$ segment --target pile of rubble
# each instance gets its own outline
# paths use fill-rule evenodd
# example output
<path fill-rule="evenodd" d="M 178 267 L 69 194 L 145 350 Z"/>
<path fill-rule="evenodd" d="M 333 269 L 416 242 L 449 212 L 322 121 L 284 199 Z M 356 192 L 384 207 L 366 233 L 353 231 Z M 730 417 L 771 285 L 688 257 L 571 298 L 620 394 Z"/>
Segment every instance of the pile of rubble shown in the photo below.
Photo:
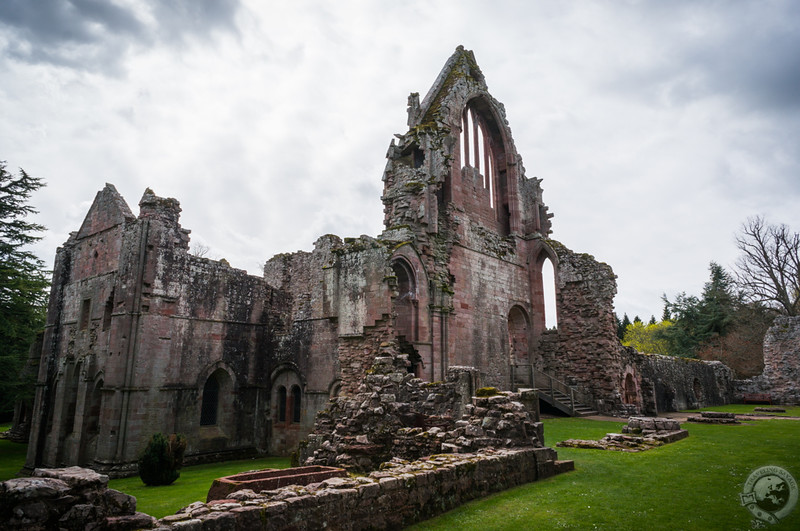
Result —
<path fill-rule="evenodd" d="M 463 367 L 449 367 L 446 382 L 427 383 L 406 371 L 407 358 L 403 355 L 377 357 L 373 368 L 361 384 L 356 395 L 334 399 L 328 409 L 318 414 L 314 429 L 305 446 L 301 445 L 299 464 L 343 467 L 349 470 L 362 472 L 374 470 L 391 458 L 414 459 L 433 454 L 473 452 L 483 448 L 543 447 L 543 428 L 538 419 L 536 396 L 534 392 L 512 393 L 486 388 L 484 397 L 471 397 L 475 380 L 474 369 Z"/>
<path fill-rule="evenodd" d="M 48 529 L 82 530 L 124 530 L 154 527 L 156 518 L 136 511 L 136 498 L 118 491 L 107 488 L 109 477 L 77 466 L 59 469 L 35 469 L 32 477 L 16 478 L 0 483 L 0 520 L 3 524 L 3 529 L 13 530 Z"/>
<path fill-rule="evenodd" d="M 705 411 L 700 413 L 700 416 L 687 417 L 687 421 L 696 423 L 719 424 L 741 424 L 736 419 L 735 413 Z"/>
<path fill-rule="evenodd" d="M 679 422 L 673 419 L 654 417 L 630 417 L 627 425 L 622 427 L 622 433 L 610 433 L 598 441 L 590 440 L 569 439 L 558 443 L 557 446 L 562 447 L 583 448 L 634 452 L 638 452 L 665 445 L 688 437 L 688 431 L 681 428 Z"/>

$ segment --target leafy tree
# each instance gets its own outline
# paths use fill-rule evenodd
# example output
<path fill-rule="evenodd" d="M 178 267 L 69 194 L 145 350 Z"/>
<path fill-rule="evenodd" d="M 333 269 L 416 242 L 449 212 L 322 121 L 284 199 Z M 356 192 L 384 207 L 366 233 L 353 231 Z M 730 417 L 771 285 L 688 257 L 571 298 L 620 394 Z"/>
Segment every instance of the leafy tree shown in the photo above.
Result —
<path fill-rule="evenodd" d="M 670 346 L 669 342 L 666 338 L 666 330 L 670 329 L 674 324 L 670 321 L 663 321 L 660 323 L 653 323 L 646 325 L 640 321 L 631 324 L 627 327 L 624 339 L 622 342 L 623 345 L 632 347 L 641 352 L 651 354 L 657 354 L 670 355 Z"/>
<path fill-rule="evenodd" d="M 43 226 L 25 220 L 26 216 L 37 212 L 28 202 L 32 193 L 45 185 L 39 178 L 29 176 L 24 170 L 20 170 L 19 175 L 14 175 L 6 171 L 5 162 L 0 161 L 0 417 L 8 417 L 15 402 L 32 393 L 33 389 L 23 385 L 20 380 L 20 371 L 25 361 L 28 350 L 36 335 L 44 327 L 47 296 L 45 289 L 49 284 L 43 262 L 24 247 L 40 239 L 35 233 L 45 230 Z"/>
<path fill-rule="evenodd" d="M 785 315 L 794 316 L 800 315 L 800 234 L 793 232 L 785 225 L 770 225 L 761 217 L 749 218 L 742 226 L 741 232 L 736 238 L 737 246 L 742 253 L 735 264 L 735 283 L 742 291 L 747 300 L 764 304 Z"/>

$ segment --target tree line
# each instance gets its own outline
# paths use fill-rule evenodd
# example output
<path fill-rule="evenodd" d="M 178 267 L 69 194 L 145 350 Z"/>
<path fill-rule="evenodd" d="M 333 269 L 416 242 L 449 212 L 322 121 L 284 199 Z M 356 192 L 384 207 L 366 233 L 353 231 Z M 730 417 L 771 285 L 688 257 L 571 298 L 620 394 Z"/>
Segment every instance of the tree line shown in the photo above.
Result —
<path fill-rule="evenodd" d="M 29 221 L 25 218 L 37 212 L 29 203 L 31 194 L 45 185 L 40 179 L 29 175 L 21 169 L 17 175 L 7 171 L 5 162 L 0 160 L 0 423 L 11 419 L 15 402 L 33 396 L 33 382 L 20 377 L 29 350 L 36 336 L 44 328 L 49 282 L 49 274 L 45 269 L 43 262 L 28 249 L 29 245 L 41 238 L 36 234 L 44 230 L 43 226 Z"/>
<path fill-rule="evenodd" d="M 740 377 L 749 377 L 760 373 L 763 368 L 763 337 L 776 315 L 800 316 L 800 234 L 791 230 L 787 225 L 771 225 L 760 216 L 745 221 L 736 237 L 736 244 L 740 254 L 730 272 L 714 261 L 709 264 L 709 277 L 699 297 L 681 292 L 671 300 L 665 294 L 662 298 L 664 305 L 661 321 L 657 321 L 653 316 L 646 325 L 637 315 L 631 322 L 626 313 L 621 320 L 616 315 L 618 336 L 624 345 L 633 347 L 642 352 L 694 358 L 719 360 L 734 369 Z"/>

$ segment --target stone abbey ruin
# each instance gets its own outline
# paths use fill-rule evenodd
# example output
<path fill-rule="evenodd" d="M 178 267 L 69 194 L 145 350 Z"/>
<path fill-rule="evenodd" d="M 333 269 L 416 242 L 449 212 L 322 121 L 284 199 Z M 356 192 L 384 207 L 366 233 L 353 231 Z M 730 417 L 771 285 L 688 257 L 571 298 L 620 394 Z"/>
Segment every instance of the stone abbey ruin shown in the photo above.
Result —
<path fill-rule="evenodd" d="M 187 460 L 212 460 L 267 453 L 288 455 L 308 438 L 302 454 L 308 462 L 325 463 L 334 443 L 350 449 L 351 465 L 389 451 L 380 441 L 359 439 L 355 431 L 330 442 L 319 433 L 332 433 L 336 408 L 349 415 L 378 415 L 402 400 L 393 392 L 371 389 L 361 405 L 348 406 L 377 376 L 372 373 L 376 359 L 403 360 L 407 377 L 399 373 L 387 385 L 416 381 L 413 398 L 423 410 L 408 411 L 394 406 L 397 422 L 388 425 L 409 439 L 468 416 L 459 438 L 433 437 L 430 451 L 471 451 L 488 446 L 514 446 L 521 439 L 543 443 L 534 418 L 517 418 L 524 431 L 501 425 L 507 415 L 522 415 L 517 406 L 497 398 L 498 415 L 489 416 L 490 407 L 469 402 L 477 389 L 489 386 L 530 397 L 528 389 L 539 388 L 538 398 L 570 413 L 589 411 L 620 415 L 643 414 L 731 402 L 734 391 L 733 373 L 720 363 L 645 355 L 619 345 L 613 315 L 615 276 L 610 267 L 551 238 L 551 219 L 538 178 L 528 178 L 512 137 L 503 105 L 492 97 L 472 53 L 459 47 L 447 62 L 425 98 L 413 93 L 408 99 L 408 131 L 390 143 L 383 180 L 384 231 L 375 237 L 344 238 L 321 235 L 312 251 L 277 255 L 267 262 L 261 277 L 189 253 L 189 232 L 179 224 L 180 203 L 145 190 L 136 216 L 111 184 L 98 193 L 81 227 L 57 251 L 46 331 L 43 338 L 35 400 L 31 412 L 27 468 L 81 465 L 115 476 L 133 472 L 138 454 L 153 432 L 182 433 L 188 438 Z M 546 330 L 542 266 L 547 260 L 553 264 L 558 327 Z M 395 437 L 390 451 L 418 458 L 419 448 Z M 425 385 L 440 386 L 436 392 L 422 393 Z"/>

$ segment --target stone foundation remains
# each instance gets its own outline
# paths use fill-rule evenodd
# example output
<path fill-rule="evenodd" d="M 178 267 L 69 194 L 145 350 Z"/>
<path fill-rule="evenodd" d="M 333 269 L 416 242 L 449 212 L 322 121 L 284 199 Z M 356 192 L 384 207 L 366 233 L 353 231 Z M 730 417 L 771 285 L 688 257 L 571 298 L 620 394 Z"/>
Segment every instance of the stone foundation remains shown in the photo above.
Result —
<path fill-rule="evenodd" d="M 347 477 L 347 472 L 340 468 L 317 466 L 308 466 L 306 467 L 297 467 L 286 469 L 275 469 L 255 470 L 215 479 L 208 493 L 206 501 L 220 500 L 237 491 L 246 489 L 255 491 L 272 490 L 282 487 L 292 485 L 303 486 L 312 483 L 317 483 L 333 477 Z"/>
<path fill-rule="evenodd" d="M 648 450 L 654 448 L 686 438 L 689 434 L 687 430 L 681 428 L 677 420 L 666 418 L 640 417 L 631 417 L 627 425 L 622 427 L 621 434 L 609 433 L 599 441 L 570 439 L 558 443 L 557 447 L 565 447 L 637 452 Z"/>
<path fill-rule="evenodd" d="M 720 412 L 705 411 L 700 413 L 700 416 L 692 416 L 687 418 L 687 421 L 696 423 L 715 424 L 740 424 L 740 422 L 736 420 L 736 416 L 734 413 Z"/>

